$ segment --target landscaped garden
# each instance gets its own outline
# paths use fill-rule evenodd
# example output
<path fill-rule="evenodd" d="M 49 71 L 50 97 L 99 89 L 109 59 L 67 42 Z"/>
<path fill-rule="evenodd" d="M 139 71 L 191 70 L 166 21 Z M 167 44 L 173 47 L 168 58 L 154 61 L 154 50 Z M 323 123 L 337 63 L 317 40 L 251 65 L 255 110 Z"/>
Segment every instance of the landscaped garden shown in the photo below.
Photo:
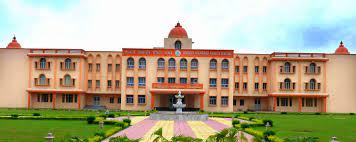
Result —
<path fill-rule="evenodd" d="M 45 109 L 41 110 L 13 109 L 0 109 L 0 141 L 43 141 L 48 132 L 54 133 L 55 141 L 67 141 L 73 138 L 88 139 L 91 141 L 97 141 L 102 140 L 113 134 L 117 136 L 124 135 L 135 138 L 142 138 L 141 140 L 154 139 L 150 136 L 162 127 L 161 133 L 162 137 L 169 139 L 177 135 L 181 134 L 198 138 L 205 139 L 219 132 L 223 133 L 215 136 L 221 136 L 230 132 L 235 132 L 231 130 L 224 132 L 220 130 L 233 126 L 256 137 L 264 138 L 263 134 L 276 136 L 270 137 L 270 141 L 279 141 L 283 139 L 300 137 L 317 138 L 319 142 L 330 141 L 331 137 L 336 136 L 340 142 L 347 142 L 356 141 L 356 115 L 348 114 L 292 113 L 255 113 L 251 112 L 245 113 L 214 113 L 204 112 L 209 114 L 211 118 L 207 121 L 191 122 L 157 121 L 150 121 L 141 116 L 150 114 L 143 112 L 130 112 L 122 111 L 118 112 L 110 111 L 110 114 L 104 115 L 105 111 L 62 110 L 49 110 Z M 100 130 L 99 125 L 102 120 L 107 117 L 119 117 L 118 119 L 110 120 L 105 120 L 103 130 Z M 272 120 L 273 127 L 267 128 L 271 131 L 266 132 L 265 124 L 262 120 Z M 93 124 L 88 124 L 88 117 L 92 115 L 90 123 Z M 235 119 L 240 121 L 232 125 Z M 131 120 L 124 120 L 129 115 Z M 125 128 L 130 124 L 134 125 L 129 128 Z M 233 119 L 231 117 L 238 117 Z"/>

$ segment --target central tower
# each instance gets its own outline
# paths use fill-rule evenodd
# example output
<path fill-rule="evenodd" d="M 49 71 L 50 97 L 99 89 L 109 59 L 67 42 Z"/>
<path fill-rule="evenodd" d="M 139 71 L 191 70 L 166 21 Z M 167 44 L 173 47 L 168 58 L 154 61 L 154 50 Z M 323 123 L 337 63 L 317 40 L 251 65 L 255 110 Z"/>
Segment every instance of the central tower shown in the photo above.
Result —
<path fill-rule="evenodd" d="M 168 38 L 165 38 L 164 41 L 164 48 L 169 49 L 192 49 L 192 39 L 187 37 L 189 36 L 188 35 L 185 29 L 181 26 L 179 22 L 178 22 L 174 28 L 169 32 Z"/>

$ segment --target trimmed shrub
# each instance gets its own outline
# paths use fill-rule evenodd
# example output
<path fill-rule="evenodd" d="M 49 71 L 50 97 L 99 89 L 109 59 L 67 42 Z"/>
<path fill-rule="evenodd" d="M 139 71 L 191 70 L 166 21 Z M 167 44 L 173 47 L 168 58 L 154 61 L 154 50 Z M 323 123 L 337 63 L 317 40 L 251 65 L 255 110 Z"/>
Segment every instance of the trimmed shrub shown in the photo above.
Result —
<path fill-rule="evenodd" d="M 263 137 L 263 133 L 259 131 L 255 130 L 251 128 L 247 128 L 246 127 L 245 132 L 254 136 L 258 138 L 262 138 Z"/>
<path fill-rule="evenodd" d="M 272 136 L 277 134 L 273 131 L 271 130 L 267 130 L 263 132 L 264 139 L 265 137 L 267 140 L 267 137 Z"/>
<path fill-rule="evenodd" d="M 235 113 L 234 118 L 237 118 L 241 115 L 237 114 L 236 114 Z"/>
<path fill-rule="evenodd" d="M 287 114 L 287 112 L 281 112 L 281 114 Z"/>
<path fill-rule="evenodd" d="M 107 117 L 107 115 L 105 114 L 101 114 L 103 115 L 99 115 L 99 117 L 103 117 L 105 120 Z"/>
<path fill-rule="evenodd" d="M 321 113 L 320 112 L 316 112 L 315 115 L 321 115 Z"/>
<path fill-rule="evenodd" d="M 89 124 L 93 124 L 96 118 L 95 116 L 90 116 L 88 117 L 87 118 L 87 123 Z"/>
<path fill-rule="evenodd" d="M 103 131 L 98 131 L 100 132 L 96 132 L 95 131 L 94 136 L 99 136 L 105 138 L 105 132 Z"/>
<path fill-rule="evenodd" d="M 264 125 L 267 125 L 268 122 L 269 124 L 272 128 L 273 124 L 273 121 L 268 119 L 263 119 L 265 120 L 262 120 Z"/>
<path fill-rule="evenodd" d="M 241 128 L 244 129 L 249 128 L 250 127 L 248 123 L 241 123 Z"/>
<path fill-rule="evenodd" d="M 240 124 L 240 121 L 238 120 L 232 120 L 232 125 L 235 126 L 236 124 Z"/>
<path fill-rule="evenodd" d="M 254 117 L 249 117 L 249 120 L 251 121 L 256 118 Z"/>
<path fill-rule="evenodd" d="M 245 114 L 246 114 L 249 112 L 247 111 L 242 112 Z"/>
<path fill-rule="evenodd" d="M 40 116 L 40 113 L 33 113 L 33 116 Z"/>
<path fill-rule="evenodd" d="M 107 117 L 110 118 L 115 118 L 115 114 L 111 113 L 110 115 L 109 113 Z"/>
<path fill-rule="evenodd" d="M 267 139 L 272 142 L 284 142 L 284 140 L 274 135 L 270 136 L 268 136 Z M 315 140 L 315 142 L 316 142 L 316 141 Z"/>
<path fill-rule="evenodd" d="M 354 113 L 349 113 L 350 115 L 354 115 Z"/>
<path fill-rule="evenodd" d="M 122 120 L 124 121 L 123 122 L 128 124 L 129 126 L 131 124 L 131 120 L 126 118 Z"/>
<path fill-rule="evenodd" d="M 12 119 L 16 119 L 20 116 L 17 114 L 12 114 L 11 117 Z"/>
<path fill-rule="evenodd" d="M 119 127 L 124 128 L 124 122 L 120 121 L 116 122 L 115 125 Z"/>

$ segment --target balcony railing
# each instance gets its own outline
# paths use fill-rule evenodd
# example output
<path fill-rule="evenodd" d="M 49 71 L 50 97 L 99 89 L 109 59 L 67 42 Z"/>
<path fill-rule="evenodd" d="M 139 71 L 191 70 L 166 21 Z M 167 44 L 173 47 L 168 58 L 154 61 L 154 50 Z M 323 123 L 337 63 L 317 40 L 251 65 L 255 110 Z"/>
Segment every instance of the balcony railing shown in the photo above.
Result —
<path fill-rule="evenodd" d="M 75 70 L 76 66 L 76 62 L 73 62 L 69 64 L 71 65 L 66 65 L 65 62 L 61 62 L 60 65 L 61 70 L 65 70 L 63 71 L 70 70 Z"/>
<path fill-rule="evenodd" d="M 295 82 L 291 82 L 289 85 L 289 87 L 285 84 L 287 83 L 281 82 L 280 83 L 280 88 L 278 88 L 282 91 L 291 91 L 295 90 L 295 85 L 296 83 Z"/>
<path fill-rule="evenodd" d="M 310 84 L 311 83 L 305 83 L 305 89 L 304 87 L 305 91 L 319 91 L 321 87 L 321 83 L 316 83 L 313 88 Z"/>
<path fill-rule="evenodd" d="M 161 89 L 201 89 L 203 88 L 203 84 L 188 84 L 172 83 L 152 83 L 152 88 Z"/>
<path fill-rule="evenodd" d="M 319 66 L 317 66 L 314 70 L 313 72 L 309 67 L 310 66 L 305 66 L 305 74 L 320 74 L 321 70 L 321 67 Z"/>
<path fill-rule="evenodd" d="M 49 86 L 50 84 L 50 79 L 48 78 L 47 77 L 43 83 L 43 81 L 41 82 L 39 78 L 34 78 L 34 82 L 35 86 Z"/>
<path fill-rule="evenodd" d="M 51 62 L 47 62 L 43 65 L 41 65 L 41 63 L 36 61 L 35 64 L 35 69 L 38 70 L 50 70 L 50 68 Z"/>
<path fill-rule="evenodd" d="M 285 53 L 275 52 L 273 53 L 269 56 L 274 57 L 292 57 L 307 58 L 325 58 L 325 54 L 323 53 Z"/>
<path fill-rule="evenodd" d="M 296 66 L 291 66 L 289 70 L 287 70 L 286 71 L 285 66 L 280 66 L 280 73 L 285 74 L 294 74 L 296 69 Z"/>
<path fill-rule="evenodd" d="M 75 85 L 75 79 L 72 78 L 70 82 L 65 82 L 63 78 L 60 78 L 60 85 L 63 87 L 74 87 Z"/>

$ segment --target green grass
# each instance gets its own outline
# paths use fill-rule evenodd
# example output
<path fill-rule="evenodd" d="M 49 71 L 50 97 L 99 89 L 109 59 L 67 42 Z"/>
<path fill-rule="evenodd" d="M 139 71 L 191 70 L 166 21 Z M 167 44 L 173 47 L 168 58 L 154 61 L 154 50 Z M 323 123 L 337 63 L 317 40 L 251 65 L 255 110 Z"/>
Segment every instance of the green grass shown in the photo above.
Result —
<path fill-rule="evenodd" d="M 14 114 L 24 115 L 28 116 L 32 116 L 34 112 L 35 113 L 39 113 L 42 115 L 40 116 L 49 117 L 78 117 L 97 116 L 103 114 L 105 114 L 105 111 L 101 111 L 85 110 L 62 110 L 42 109 L 29 109 L 31 110 L 25 109 L 11 109 L 1 108 L 0 111 L 0 116 L 8 116 Z M 129 112 L 131 116 L 144 115 L 144 112 L 136 112 L 119 111 L 121 112 L 114 111 L 110 111 L 108 112 L 117 114 L 120 113 L 120 115 L 127 115 Z"/>
<path fill-rule="evenodd" d="M 301 136 L 311 136 L 318 137 L 319 141 L 323 142 L 330 141 L 331 137 L 336 136 L 340 142 L 351 142 L 356 141 L 356 115 L 329 114 L 331 115 L 314 115 L 292 114 L 283 115 L 277 114 L 242 114 L 242 116 L 251 116 L 255 117 L 259 119 L 271 119 L 274 123 L 274 127 L 270 129 L 275 131 L 279 137 L 284 138 L 291 138 Z M 255 129 L 264 131 L 266 128 L 261 127 Z"/>
<path fill-rule="evenodd" d="M 53 133 L 57 142 L 65 138 L 69 138 L 75 136 L 82 138 L 86 138 L 93 137 L 95 132 L 99 131 L 99 125 L 90 125 L 85 121 L 61 120 L 0 120 L 0 142 L 6 141 L 23 142 L 41 142 L 45 141 L 44 138 L 47 134 L 49 132 Z M 114 126 L 105 125 L 104 130 L 112 128 Z"/>

